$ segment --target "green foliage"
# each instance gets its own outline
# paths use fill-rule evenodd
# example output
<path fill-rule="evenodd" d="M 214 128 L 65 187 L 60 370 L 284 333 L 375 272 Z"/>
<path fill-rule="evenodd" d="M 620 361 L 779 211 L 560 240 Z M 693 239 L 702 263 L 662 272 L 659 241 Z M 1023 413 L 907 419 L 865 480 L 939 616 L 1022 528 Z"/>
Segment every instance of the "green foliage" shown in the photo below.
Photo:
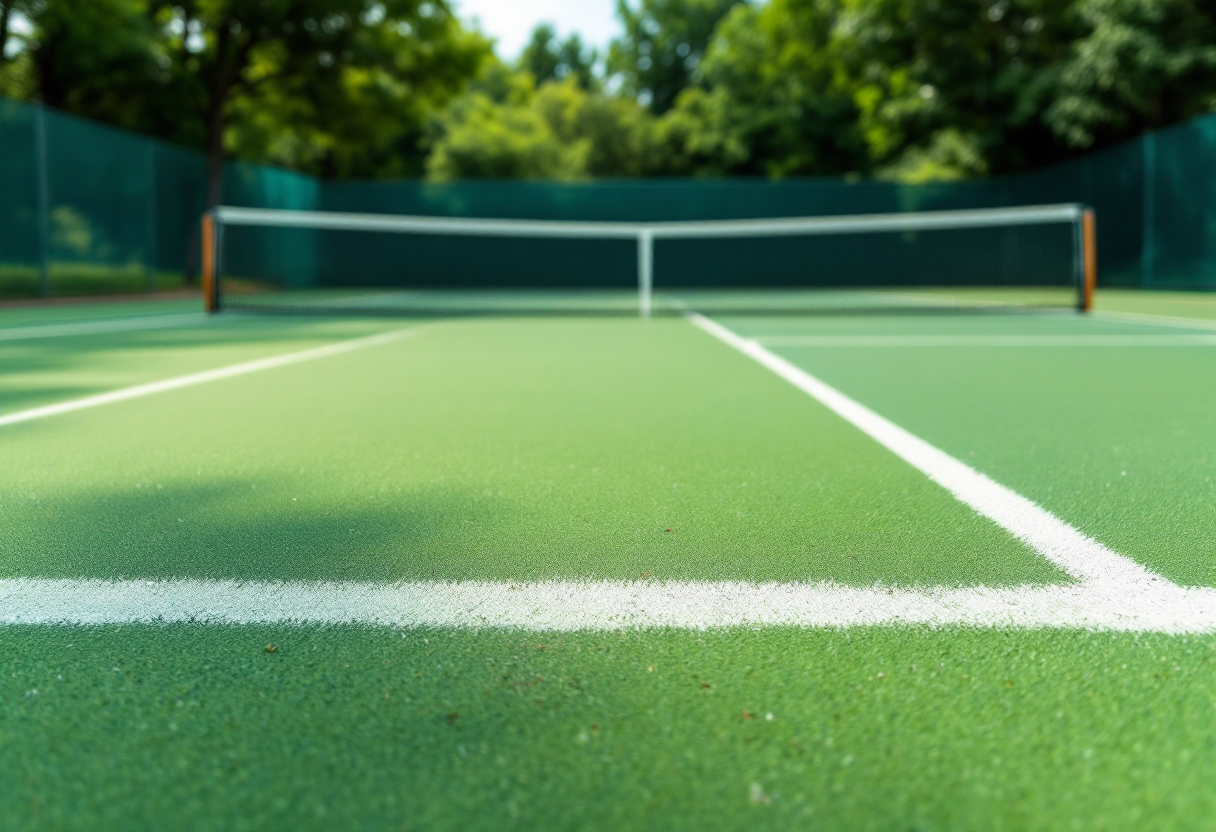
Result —
<path fill-rule="evenodd" d="M 878 178 L 914 184 L 929 182 L 954 181 L 970 177 L 984 175 L 987 171 L 987 163 L 974 137 L 952 128 L 947 128 L 934 133 L 926 146 L 915 146 L 907 149 L 892 163 L 876 170 L 874 175 Z"/>
<path fill-rule="evenodd" d="M 641 176 L 651 171 L 648 165 L 653 123 L 644 110 L 633 101 L 583 89 L 574 76 L 536 86 L 530 74 L 513 74 L 500 65 L 493 67 L 471 91 L 459 99 L 433 124 L 433 148 L 426 165 L 429 177 L 438 181 L 475 178 L 520 178 L 567 180 L 617 176 Z"/>
<path fill-rule="evenodd" d="M 873 175 L 910 181 L 927 181 L 1023 170 L 1062 160 L 1079 148 L 1100 147 L 1211 109 L 1216 103 L 1216 22 L 1207 0 L 954 0 L 945 3 L 917 0 L 774 0 L 762 6 L 738 8 L 718 26 L 700 71 L 699 83 L 681 96 L 662 131 L 672 143 L 678 171 L 710 175 Z"/>
<path fill-rule="evenodd" d="M 742 0 L 642 0 L 636 9 L 625 0 L 617 0 L 617 13 L 626 32 L 610 46 L 609 70 L 621 77 L 625 93 L 641 101 L 656 113 L 664 113 L 673 107 L 679 94 L 697 80 L 699 66 L 719 21 Z"/>
<path fill-rule="evenodd" d="M 38 81 L 39 96 L 47 105 L 136 130 L 155 130 L 159 123 L 180 124 L 180 108 L 168 97 L 150 97 L 151 91 L 172 81 L 158 60 L 162 53 L 158 50 L 155 23 L 145 0 L 59 0 L 46 4 L 34 18 L 36 27 L 27 47 Z M 151 104 L 168 111 L 152 113 Z"/>
<path fill-rule="evenodd" d="M 362 23 L 340 47 L 319 51 L 313 60 L 300 62 L 297 48 L 289 42 L 277 42 L 255 53 L 248 70 L 245 94 L 235 98 L 233 126 L 227 137 L 228 148 L 243 158 L 280 163 L 328 176 L 350 177 L 419 175 L 423 164 L 422 131 L 427 120 L 453 97 L 476 72 L 489 53 L 489 45 L 481 36 L 463 31 L 457 20 L 438 5 L 412 2 L 393 9 L 373 2 L 360 14 Z"/>
<path fill-rule="evenodd" d="M 1145 130 L 1163 126 L 1216 108 L 1216 4 L 1199 0 L 1086 0 L 1079 6 L 1087 33 L 1073 45 L 1072 54 L 1059 73 L 1057 97 L 1044 114 L 1049 126 L 1071 148 L 1088 148 L 1128 138 Z"/>
<path fill-rule="evenodd" d="M 37 89 L 36 81 L 29 53 L 25 30 L 30 19 L 42 12 L 45 0 L 0 0 L 0 95 L 12 99 L 23 100 L 33 97 Z"/>
<path fill-rule="evenodd" d="M 583 89 L 590 89 L 597 85 L 595 74 L 595 65 L 598 58 L 596 51 L 585 47 L 578 35 L 573 34 L 563 41 L 559 40 L 553 27 L 549 24 L 539 24 L 533 31 L 530 42 L 525 48 L 519 60 L 519 68 L 531 74 L 537 83 L 562 80 L 572 76 Z"/>
<path fill-rule="evenodd" d="M 37 33 L 31 50 L 44 100 L 69 111 L 147 132 L 208 151 L 213 161 L 213 187 L 220 154 L 227 150 L 253 161 L 278 162 L 325 175 L 408 174 L 410 156 L 419 168 L 417 144 L 425 118 L 459 90 L 490 52 L 486 40 L 463 30 L 444 3 L 433 0 L 57 0 L 36 17 Z"/>
<path fill-rule="evenodd" d="M 334 177 L 518 177 L 560 179 L 645 176 L 848 176 L 930 181 L 1021 171 L 1123 140 L 1216 108 L 1216 7 L 1213 0 L 730 0 L 617 0 L 623 31 L 604 61 L 575 35 L 561 40 L 551 25 L 540 25 L 513 68 L 492 59 L 488 40 L 463 28 L 442 0 L 0 0 L 0 95 L 43 100 L 58 108 L 209 151 L 213 194 L 223 153 Z"/>
<path fill-rule="evenodd" d="M 842 175 L 865 170 L 868 162 L 852 85 L 838 54 L 837 23 L 841 16 L 840 4 L 832 0 L 774 0 L 763 6 L 738 6 L 722 22 L 701 66 L 702 83 L 684 93 L 666 120 L 665 131 L 681 170 L 712 175 Z"/>
<path fill-rule="evenodd" d="M 908 170 L 918 169 L 917 158 L 954 159 L 945 168 L 951 177 L 989 170 L 997 174 L 1039 165 L 1061 158 L 1062 148 L 1041 116 L 1053 99 L 1062 61 L 1067 59 L 1072 42 L 1082 34 L 1082 22 L 1074 4 L 1048 0 L 958 0 L 948 3 L 926 3 L 915 0 L 854 0 L 840 20 L 838 48 L 852 82 L 869 157 L 875 165 Z"/>

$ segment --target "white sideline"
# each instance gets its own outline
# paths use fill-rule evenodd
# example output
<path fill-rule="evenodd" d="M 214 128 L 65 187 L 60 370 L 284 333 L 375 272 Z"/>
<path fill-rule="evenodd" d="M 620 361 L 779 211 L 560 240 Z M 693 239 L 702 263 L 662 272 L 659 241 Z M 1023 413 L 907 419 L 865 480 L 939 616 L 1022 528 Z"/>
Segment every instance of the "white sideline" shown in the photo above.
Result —
<path fill-rule="evenodd" d="M 750 339 L 763 346 L 825 348 L 891 348 L 920 347 L 941 348 L 964 347 L 1025 347 L 1029 348 L 1082 347 L 1143 347 L 1216 346 L 1216 334 L 1194 334 L 1190 335 L 938 335 L 810 336 L 764 336 Z"/>
<path fill-rule="evenodd" d="M 1172 584 L 1079 532 L 1030 500 L 1001 485 L 859 403 L 762 346 L 701 315 L 690 313 L 687 317 L 697 327 L 754 360 L 809 395 L 916 468 L 981 515 L 992 520 L 1079 581 L 1095 582 L 1125 589 L 1136 588 L 1147 591 Z"/>
<path fill-rule="evenodd" d="M 418 333 L 418 328 L 407 328 L 349 340 L 297 352 L 280 355 L 122 389 L 0 416 L 0 427 L 124 401 L 191 386 L 336 355 L 400 339 Z"/>
<path fill-rule="evenodd" d="M 12 341 L 131 331 L 162 329 L 192 324 L 203 324 L 207 322 L 207 316 L 200 312 L 95 321 L 72 322 L 8 328 L 0 328 L 0 341 Z"/>

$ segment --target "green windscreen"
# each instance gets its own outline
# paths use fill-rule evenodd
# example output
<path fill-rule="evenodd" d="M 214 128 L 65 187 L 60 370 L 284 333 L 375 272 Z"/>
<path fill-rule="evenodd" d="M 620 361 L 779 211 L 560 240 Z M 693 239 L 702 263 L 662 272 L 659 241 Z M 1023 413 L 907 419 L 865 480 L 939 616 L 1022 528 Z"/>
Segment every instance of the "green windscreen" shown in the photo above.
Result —
<path fill-rule="evenodd" d="M 0 99 L 0 270 L 0 299 L 80 296 L 174 290 L 196 285 L 201 255 L 200 222 L 205 203 L 206 165 L 200 154 L 142 136 L 74 117 L 54 110 Z M 315 208 L 319 183 L 308 176 L 261 166 L 228 164 L 224 172 L 223 199 L 236 204 L 289 208 Z"/>
<path fill-rule="evenodd" d="M 236 206 L 451 217 L 646 223 L 935 211 L 1069 203 L 1090 205 L 1096 212 L 1099 286 L 1216 290 L 1216 117 L 1214 113 L 1037 171 L 969 181 L 919 184 L 831 179 L 602 181 L 575 183 L 488 181 L 450 183 L 325 181 L 283 169 L 228 161 L 224 167 L 221 202 Z M 196 286 L 201 257 L 200 220 L 205 204 L 207 165 L 200 153 L 37 106 L 0 100 L 0 298 L 139 292 Z M 617 288 L 628 251 L 579 245 L 576 252 L 508 246 L 492 255 L 503 263 L 493 281 Z M 236 268 L 253 274 L 262 268 L 299 275 L 315 270 L 320 279 L 358 258 L 342 250 L 358 244 L 306 240 L 269 264 Z M 730 260 L 730 280 L 741 281 L 770 255 L 738 245 L 714 254 L 673 256 L 682 266 L 661 269 L 673 280 L 718 283 L 714 260 Z M 429 261 L 444 261 L 449 281 L 486 281 L 477 251 L 447 242 L 418 245 L 419 274 L 426 274 Z M 882 279 L 901 284 L 902 242 L 877 245 L 890 266 Z M 368 241 L 367 282 L 386 281 L 375 262 L 394 256 L 378 243 Z M 785 263 L 800 257 L 782 255 L 764 279 L 780 282 Z M 827 245 L 811 254 L 831 263 L 846 257 Z M 233 258 L 258 258 L 235 246 Z M 252 242 L 247 248 L 275 247 L 274 242 Z"/>
<path fill-rule="evenodd" d="M 0 99 L 0 174 L 0 247 L 0 297 L 30 297 L 38 295 L 43 232 L 41 221 L 44 217 L 39 201 L 38 166 L 35 159 L 35 149 L 38 145 L 34 109 Z"/>

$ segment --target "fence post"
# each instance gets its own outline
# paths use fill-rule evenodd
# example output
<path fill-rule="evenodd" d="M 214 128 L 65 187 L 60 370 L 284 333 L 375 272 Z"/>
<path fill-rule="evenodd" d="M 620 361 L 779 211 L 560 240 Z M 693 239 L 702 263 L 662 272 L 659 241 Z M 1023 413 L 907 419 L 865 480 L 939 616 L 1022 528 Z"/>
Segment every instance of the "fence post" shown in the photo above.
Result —
<path fill-rule="evenodd" d="M 1154 282 L 1154 274 L 1156 247 L 1155 230 L 1156 140 L 1155 132 L 1149 131 L 1142 136 L 1142 233 L 1140 265 L 1141 269 L 1141 288 L 1150 288 Z"/>
<path fill-rule="evenodd" d="M 156 207 L 156 160 L 155 156 L 156 144 L 154 139 L 147 139 L 145 143 L 146 148 L 145 157 L 145 237 L 144 256 L 146 291 L 150 293 L 155 292 L 156 288 L 157 244 Z"/>
<path fill-rule="evenodd" d="M 43 298 L 50 297 L 50 281 L 49 274 L 51 241 L 49 220 L 50 204 L 47 135 L 44 103 L 37 101 L 34 110 L 35 154 L 35 169 L 38 202 L 36 213 L 37 231 L 39 247 L 39 264 L 38 295 Z"/>

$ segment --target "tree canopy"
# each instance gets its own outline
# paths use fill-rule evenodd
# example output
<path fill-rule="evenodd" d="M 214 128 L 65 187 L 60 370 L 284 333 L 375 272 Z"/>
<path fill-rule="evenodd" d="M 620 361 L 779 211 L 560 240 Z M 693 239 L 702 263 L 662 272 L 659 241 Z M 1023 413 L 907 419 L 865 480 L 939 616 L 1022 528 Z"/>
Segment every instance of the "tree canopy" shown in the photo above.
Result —
<path fill-rule="evenodd" d="M 656 176 L 842 176 L 927 181 L 1020 171 L 1114 143 L 1216 108 L 1216 0 L 617 0 L 621 34 L 602 54 L 543 23 L 516 61 L 494 55 L 488 38 L 463 26 L 442 0 L 0 0 L 0 95 L 39 99 L 65 110 L 205 150 L 213 160 L 213 182 L 224 156 L 284 165 L 324 176 L 571 179 Z"/>

